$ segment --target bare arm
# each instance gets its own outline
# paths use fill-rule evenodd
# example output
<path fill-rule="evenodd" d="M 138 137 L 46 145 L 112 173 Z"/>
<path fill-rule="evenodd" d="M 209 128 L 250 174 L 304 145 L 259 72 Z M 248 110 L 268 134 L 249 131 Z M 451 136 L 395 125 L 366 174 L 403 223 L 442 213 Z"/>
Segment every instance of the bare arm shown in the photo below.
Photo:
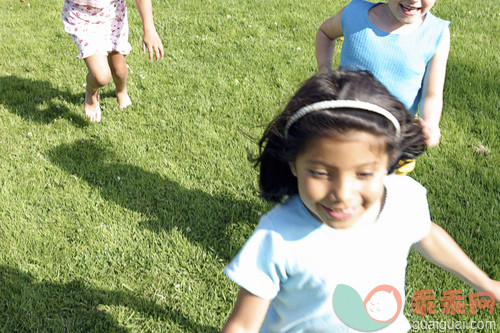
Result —
<path fill-rule="evenodd" d="M 414 245 L 414 248 L 430 261 L 453 274 L 471 286 L 477 291 L 487 291 L 493 293 L 497 302 L 500 302 L 500 281 L 496 281 L 489 278 L 465 253 L 446 231 L 432 222 L 430 233 L 418 243 Z"/>
<path fill-rule="evenodd" d="M 317 32 L 316 37 L 315 47 L 318 69 L 320 73 L 326 73 L 331 72 L 333 55 L 336 43 L 336 39 L 344 35 L 341 26 L 341 17 L 344 9 L 341 9 L 336 15 L 326 20 L 320 27 Z"/>
<path fill-rule="evenodd" d="M 263 322 L 271 301 L 263 299 L 250 293 L 241 287 L 233 310 L 223 329 L 222 333 L 235 333 L 242 332 L 240 333 L 258 332 Z"/>
<path fill-rule="evenodd" d="M 163 59 L 164 51 L 162 42 L 155 28 L 153 17 L 152 3 L 151 0 L 136 0 L 136 4 L 143 24 L 143 34 L 142 49 L 145 54 L 147 49 L 149 53 L 149 59 L 152 60 L 154 54 L 157 60 Z"/>
<path fill-rule="evenodd" d="M 446 73 L 446 67 L 450 46 L 450 33 L 448 27 L 444 32 L 436 53 L 429 63 L 425 72 L 423 85 L 421 107 L 421 112 L 423 120 L 421 123 L 423 127 L 426 143 L 430 147 L 438 145 L 441 137 L 439 123 L 441 118 L 443 103 L 443 91 Z"/>

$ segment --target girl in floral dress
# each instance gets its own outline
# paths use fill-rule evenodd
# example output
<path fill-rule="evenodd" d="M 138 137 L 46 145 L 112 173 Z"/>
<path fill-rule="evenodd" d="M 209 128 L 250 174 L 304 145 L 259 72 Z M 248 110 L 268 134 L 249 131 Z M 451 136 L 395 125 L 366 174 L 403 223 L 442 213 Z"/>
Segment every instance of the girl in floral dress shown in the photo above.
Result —
<path fill-rule="evenodd" d="M 84 108 L 86 117 L 93 122 L 101 122 L 101 110 L 99 104 L 99 90 L 113 78 L 116 88 L 116 95 L 120 109 L 126 108 L 132 103 L 127 91 L 126 83 L 128 78 L 126 59 L 132 48 L 128 40 L 129 32 L 127 14 L 126 0 L 65 0 L 62 16 L 65 31 L 69 34 L 77 45 L 79 50 L 77 58 L 84 59 L 88 69 L 86 81 L 86 91 Z M 152 5 L 151 0 L 135 0 L 143 25 L 143 36 L 142 45 L 143 53 L 149 52 L 149 59 L 163 59 L 164 53 L 162 42 L 154 26 Z"/>

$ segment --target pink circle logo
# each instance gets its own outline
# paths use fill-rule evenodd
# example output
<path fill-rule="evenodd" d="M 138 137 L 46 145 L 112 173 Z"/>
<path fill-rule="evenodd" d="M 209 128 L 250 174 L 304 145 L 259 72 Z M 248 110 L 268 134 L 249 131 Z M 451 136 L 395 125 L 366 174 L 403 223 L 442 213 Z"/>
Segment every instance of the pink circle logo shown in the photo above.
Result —
<path fill-rule="evenodd" d="M 401 295 L 395 287 L 388 285 L 380 285 L 373 289 L 367 296 L 364 301 L 364 305 L 369 316 L 374 320 L 380 322 L 393 322 L 396 318 L 400 311 L 402 306 Z"/>

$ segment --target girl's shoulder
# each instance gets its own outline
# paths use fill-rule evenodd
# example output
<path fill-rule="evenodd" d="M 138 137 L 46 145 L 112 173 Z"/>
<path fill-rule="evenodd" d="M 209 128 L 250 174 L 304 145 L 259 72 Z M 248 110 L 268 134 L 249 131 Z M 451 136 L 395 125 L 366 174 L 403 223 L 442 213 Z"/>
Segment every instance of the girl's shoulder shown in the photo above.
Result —
<path fill-rule="evenodd" d="M 386 200 L 385 205 L 392 208 L 396 207 L 398 210 L 402 208 L 408 209 L 411 211 L 414 209 L 423 209 L 428 206 L 427 197 L 427 190 L 424 186 L 414 179 L 408 176 L 405 176 L 392 174 L 385 177 L 383 182 L 386 190 Z"/>
<path fill-rule="evenodd" d="M 397 191 L 422 191 L 426 192 L 426 188 L 416 180 L 408 176 L 397 175 L 395 174 L 390 174 L 384 178 L 384 184 L 388 190 Z"/>
<path fill-rule="evenodd" d="M 437 29 L 441 30 L 451 24 L 451 22 L 440 18 L 434 15 L 430 12 L 429 11 L 426 15 L 423 26 L 424 25 L 429 29 Z"/>
<path fill-rule="evenodd" d="M 368 18 L 368 11 L 374 6 L 378 3 L 369 2 L 364 0 L 352 0 L 348 5 L 344 7 L 342 14 L 341 20 L 344 25 L 348 22 L 353 22 L 349 24 L 360 24 L 360 22 L 365 22 Z"/>
<path fill-rule="evenodd" d="M 434 28 L 439 27 L 447 27 L 452 22 L 443 19 L 436 16 L 430 12 L 428 12 L 425 15 L 424 25 L 428 25 Z"/>
<path fill-rule="evenodd" d="M 268 223 L 278 224 L 283 221 L 293 221 L 297 219 L 301 215 L 301 205 L 303 205 L 299 195 L 295 195 L 285 199 L 282 203 L 280 203 L 275 206 L 261 218 L 264 220 L 270 221 Z"/>
<path fill-rule="evenodd" d="M 356 10 L 365 9 L 367 10 L 374 6 L 378 4 L 378 3 L 366 1 L 367 0 L 353 0 L 344 8 L 351 10 Z"/>
<path fill-rule="evenodd" d="M 271 210 L 262 216 L 257 229 L 266 229 L 272 232 L 284 235 L 308 232 L 313 229 L 317 228 L 319 224 L 309 212 L 302 202 L 299 195 L 295 195 L 288 198 L 282 203 L 277 205 Z"/>

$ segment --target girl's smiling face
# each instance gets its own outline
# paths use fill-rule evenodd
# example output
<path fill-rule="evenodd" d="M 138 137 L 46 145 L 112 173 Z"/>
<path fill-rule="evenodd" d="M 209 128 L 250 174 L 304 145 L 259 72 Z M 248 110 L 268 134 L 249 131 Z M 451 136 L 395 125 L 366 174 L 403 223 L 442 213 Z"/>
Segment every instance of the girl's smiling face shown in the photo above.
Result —
<path fill-rule="evenodd" d="M 390 11 L 395 21 L 397 21 L 402 24 L 413 24 L 415 23 L 420 24 L 428 11 L 432 8 L 436 1 L 437 0 L 388 0 L 387 4 Z"/>
<path fill-rule="evenodd" d="M 385 196 L 385 190 L 382 180 L 387 173 L 388 165 L 388 157 L 383 139 L 367 132 L 351 131 L 341 138 L 321 137 L 311 140 L 297 157 L 294 163 L 290 163 L 292 173 L 297 177 L 299 194 L 304 204 L 313 216 L 320 222 L 337 229 L 344 229 L 365 223 L 371 223 L 375 221 L 381 209 Z"/>

